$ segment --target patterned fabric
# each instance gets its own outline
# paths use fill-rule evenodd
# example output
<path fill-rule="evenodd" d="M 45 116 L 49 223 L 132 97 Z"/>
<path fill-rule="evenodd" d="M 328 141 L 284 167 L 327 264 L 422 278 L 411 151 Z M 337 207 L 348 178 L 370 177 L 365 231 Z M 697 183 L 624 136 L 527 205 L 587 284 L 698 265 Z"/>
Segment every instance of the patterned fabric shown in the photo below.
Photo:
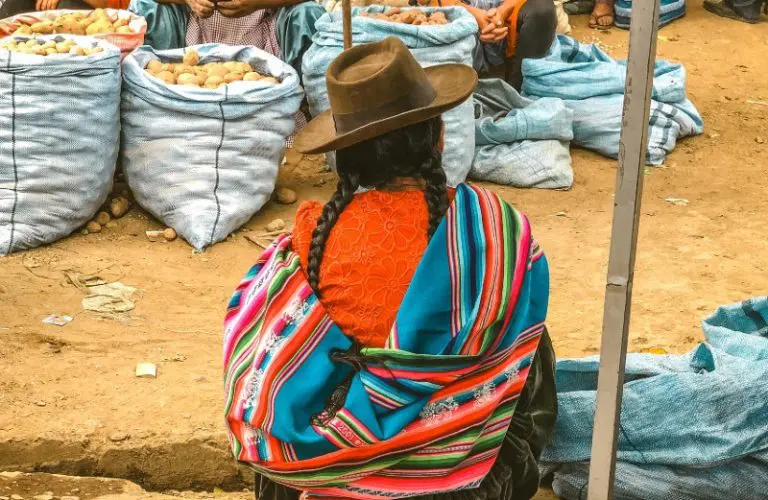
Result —
<path fill-rule="evenodd" d="M 407 290 L 427 245 L 428 209 L 423 192 L 419 190 L 391 192 L 373 190 L 355 195 L 349 205 L 342 211 L 325 244 L 320 270 L 319 288 L 326 310 L 342 331 L 366 347 L 382 347 L 385 343 Z M 322 211 L 323 203 L 313 201 L 302 204 L 297 212 L 293 233 L 292 248 L 299 254 L 302 267 L 306 271 L 312 235 Z M 449 190 L 449 197 L 452 201 L 455 190 Z"/>
<path fill-rule="evenodd" d="M 187 46 L 197 45 L 207 43 L 220 43 L 232 45 L 251 45 L 263 50 L 279 58 L 281 57 L 280 47 L 277 41 L 275 28 L 276 10 L 259 9 L 251 14 L 238 18 L 229 18 L 216 11 L 208 18 L 201 18 L 195 15 L 190 15 L 186 36 Z"/>
<path fill-rule="evenodd" d="M 384 347 L 358 350 L 333 322 L 305 279 L 289 236 L 277 239 L 236 289 L 227 314 L 224 354 L 227 423 L 234 457 L 272 480 L 304 491 L 303 498 L 386 499 L 476 488 L 492 468 L 510 422 L 544 328 L 548 296 L 548 268 L 542 253 L 532 237 L 528 220 L 496 195 L 479 187 L 461 185 L 447 214 L 425 251 Z"/>

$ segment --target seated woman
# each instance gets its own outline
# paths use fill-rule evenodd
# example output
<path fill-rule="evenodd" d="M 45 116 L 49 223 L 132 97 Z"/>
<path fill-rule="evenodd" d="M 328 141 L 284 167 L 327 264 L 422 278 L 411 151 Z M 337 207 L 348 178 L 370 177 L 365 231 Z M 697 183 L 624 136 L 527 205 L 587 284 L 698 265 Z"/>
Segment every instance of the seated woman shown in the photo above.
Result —
<path fill-rule="evenodd" d="M 466 8 L 475 18 L 479 26 L 479 42 L 475 48 L 474 66 L 477 71 L 485 72 L 501 66 L 505 69 L 505 80 L 519 91 L 522 85 L 522 61 L 526 58 L 540 58 L 546 55 L 554 40 L 557 24 L 557 15 L 553 0 L 412 0 L 413 5 L 446 6 L 456 5 Z"/>
<path fill-rule="evenodd" d="M 547 265 L 524 217 L 492 192 L 466 184 L 449 191 L 441 165 L 443 126 L 440 115 L 470 97 L 478 76 L 470 67 L 454 64 L 421 68 L 401 41 L 392 37 L 380 42 L 352 47 L 331 62 L 326 77 L 331 110 L 315 118 L 296 138 L 295 147 L 305 153 L 336 151 L 339 184 L 328 203 L 309 202 L 300 206 L 293 233 L 277 239 L 239 286 L 228 308 L 225 344 L 226 412 L 235 458 L 257 469 L 256 497 L 265 500 L 332 498 L 505 499 L 530 499 L 538 491 L 538 459 L 555 423 L 554 353 L 544 325 L 549 289 Z"/>
<path fill-rule="evenodd" d="M 325 13 L 323 7 L 311 0 L 158 0 L 163 2 L 176 3 L 186 3 L 191 11 L 186 33 L 186 46 L 207 43 L 221 43 L 235 45 L 250 45 L 255 46 L 276 56 L 292 66 L 301 74 L 301 58 L 311 45 L 311 39 L 315 32 L 314 27 L 316 20 Z"/>

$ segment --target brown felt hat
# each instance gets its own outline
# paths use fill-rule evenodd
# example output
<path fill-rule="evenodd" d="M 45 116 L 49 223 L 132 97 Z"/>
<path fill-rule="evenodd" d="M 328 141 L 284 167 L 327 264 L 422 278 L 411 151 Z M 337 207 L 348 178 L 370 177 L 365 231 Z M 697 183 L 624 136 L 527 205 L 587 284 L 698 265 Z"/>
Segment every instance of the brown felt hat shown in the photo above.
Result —
<path fill-rule="evenodd" d="M 343 52 L 327 67 L 326 78 L 330 109 L 314 118 L 294 139 L 294 148 L 299 152 L 312 154 L 341 149 L 403 127 L 431 119 L 460 104 L 471 95 L 477 82 L 477 74 L 471 67 L 460 64 L 445 64 L 422 69 L 402 41 L 394 37 L 389 37 L 380 42 L 359 45 Z"/>

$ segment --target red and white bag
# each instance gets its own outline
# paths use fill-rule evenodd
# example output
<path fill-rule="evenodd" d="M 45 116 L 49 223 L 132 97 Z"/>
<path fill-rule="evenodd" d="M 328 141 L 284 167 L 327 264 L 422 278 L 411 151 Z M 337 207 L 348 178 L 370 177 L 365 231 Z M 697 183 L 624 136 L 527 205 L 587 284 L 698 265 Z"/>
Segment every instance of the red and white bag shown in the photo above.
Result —
<path fill-rule="evenodd" d="M 120 48 L 122 58 L 139 46 L 143 45 L 145 34 L 147 30 L 147 24 L 144 18 L 126 10 L 108 9 L 103 9 L 112 23 L 124 18 L 128 22 L 127 26 L 131 29 L 132 33 L 102 33 L 90 35 L 98 39 L 104 40 Z M 23 26 L 31 26 L 36 23 L 44 21 L 53 21 L 61 15 L 79 12 L 89 14 L 94 11 L 80 10 L 69 10 L 64 9 L 25 13 L 0 20 L 0 38 L 11 35 Z M 27 36 L 33 36 L 37 33 L 32 33 Z"/>

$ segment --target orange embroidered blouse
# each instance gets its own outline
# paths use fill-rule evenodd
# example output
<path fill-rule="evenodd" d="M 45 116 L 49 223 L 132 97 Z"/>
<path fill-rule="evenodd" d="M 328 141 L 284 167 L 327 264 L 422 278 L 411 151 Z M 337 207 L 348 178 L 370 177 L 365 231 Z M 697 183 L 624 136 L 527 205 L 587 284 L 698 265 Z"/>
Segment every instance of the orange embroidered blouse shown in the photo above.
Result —
<path fill-rule="evenodd" d="M 346 334 L 353 337 L 365 346 L 380 347 L 384 345 L 400 305 L 427 244 L 428 210 L 424 195 L 420 190 L 393 192 L 371 191 L 356 195 L 348 206 L 343 210 L 326 243 L 320 268 L 319 285 L 323 303 L 331 317 Z M 311 239 L 323 206 L 319 201 L 308 201 L 299 206 L 293 231 L 293 247 L 299 254 L 302 268 L 306 270 Z M 451 190 L 449 196 L 451 200 L 456 192 Z"/>

